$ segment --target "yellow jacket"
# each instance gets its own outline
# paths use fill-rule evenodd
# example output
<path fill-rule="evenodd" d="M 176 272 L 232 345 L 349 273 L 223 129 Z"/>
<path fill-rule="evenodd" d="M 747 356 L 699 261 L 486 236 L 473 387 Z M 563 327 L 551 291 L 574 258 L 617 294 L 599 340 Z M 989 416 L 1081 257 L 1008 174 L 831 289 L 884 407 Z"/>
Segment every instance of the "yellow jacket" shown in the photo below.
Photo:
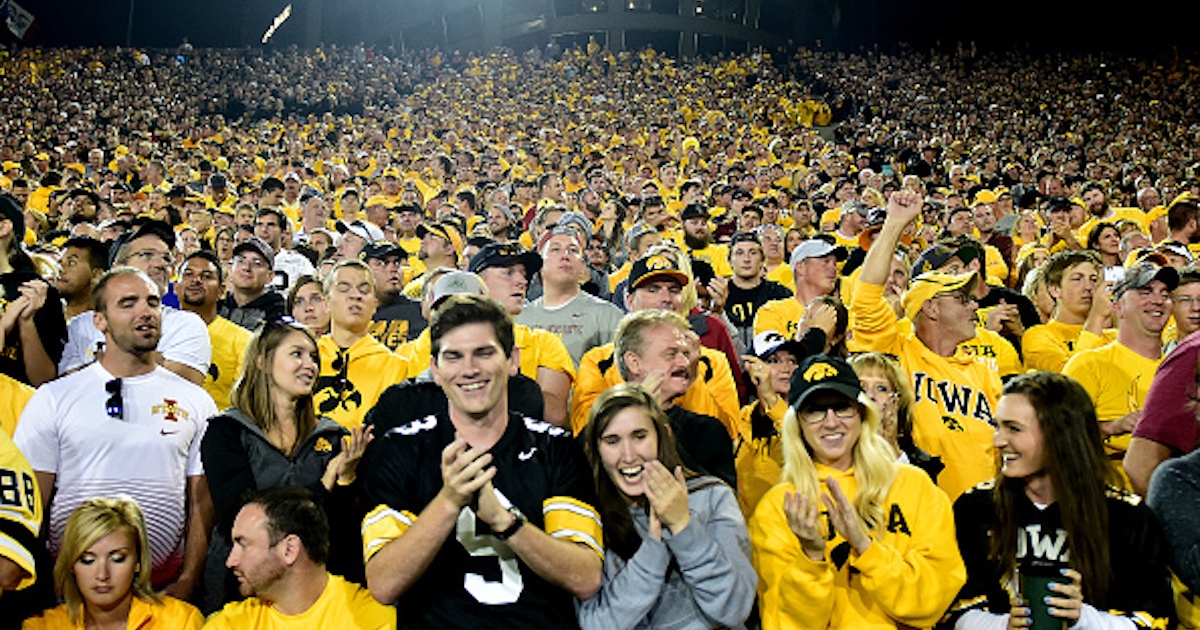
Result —
<path fill-rule="evenodd" d="M 702 346 L 700 374 L 685 394 L 676 401 L 677 405 L 692 412 L 711 416 L 721 421 L 726 427 L 732 439 L 737 439 L 737 425 L 741 415 L 736 387 L 728 361 L 723 352 Z M 624 382 L 615 365 L 613 343 L 590 349 L 581 359 L 577 378 L 571 402 L 570 419 L 572 431 L 577 434 L 586 426 L 592 406 L 601 393 L 612 386 Z"/>
<path fill-rule="evenodd" d="M 763 496 L 779 482 L 783 464 L 782 443 L 780 432 L 783 418 L 788 408 L 785 398 L 780 396 L 772 407 L 767 408 L 758 421 L 769 420 L 772 425 L 770 432 L 762 425 L 756 433 L 752 420 L 759 405 L 759 400 L 743 407 L 738 429 L 739 435 L 735 448 L 735 464 L 737 475 L 739 502 L 745 517 L 749 519 Z"/>
<path fill-rule="evenodd" d="M 1056 320 L 1052 320 L 1047 323 L 1031 327 L 1025 333 L 1022 338 L 1022 348 L 1027 369 L 1033 371 L 1044 371 L 1061 372 L 1068 361 L 1076 352 L 1101 346 L 1115 339 L 1115 330 L 1106 331 L 1103 337 L 1083 330 L 1083 324 L 1067 324 Z"/>
<path fill-rule="evenodd" d="M 198 630 L 204 626 L 204 619 L 199 610 L 190 604 L 168 596 L 163 596 L 162 604 L 156 604 L 134 597 L 131 604 L 127 628 L 141 630 Z M 76 625 L 70 622 L 66 604 L 64 603 L 24 622 L 21 630 L 42 630 L 81 629 L 85 627 L 82 618 Z"/>
<path fill-rule="evenodd" d="M 839 533 L 827 543 L 825 559 L 816 563 L 803 553 L 797 536 L 789 529 L 783 507 L 784 493 L 795 489 L 791 484 L 779 484 L 764 496 L 749 523 L 754 563 L 759 575 L 760 610 L 764 630 L 839 628 L 859 630 L 906 627 L 928 628 L 939 620 L 966 580 L 966 570 L 957 547 L 954 519 L 949 499 L 919 469 L 902 464 L 884 502 L 884 521 L 871 535 L 873 542 L 864 554 L 854 553 Z M 817 474 L 822 479 L 834 477 L 852 502 L 857 489 L 853 468 L 844 472 L 818 465 Z M 819 521 L 828 523 L 824 513 Z"/>
<path fill-rule="evenodd" d="M 389 386 L 404 381 L 408 368 L 407 361 L 393 353 L 368 333 L 345 350 L 340 349 L 329 334 L 317 340 L 321 363 L 320 375 L 314 397 L 318 415 L 327 416 L 347 428 L 352 428 L 361 425 L 366 412 L 375 405 L 383 391 Z"/>

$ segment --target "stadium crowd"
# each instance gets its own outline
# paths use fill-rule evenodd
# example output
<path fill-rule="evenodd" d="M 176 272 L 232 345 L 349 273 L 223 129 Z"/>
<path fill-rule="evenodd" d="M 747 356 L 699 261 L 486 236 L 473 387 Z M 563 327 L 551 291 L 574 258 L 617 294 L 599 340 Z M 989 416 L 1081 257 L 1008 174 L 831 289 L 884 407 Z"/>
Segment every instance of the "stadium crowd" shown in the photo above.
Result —
<path fill-rule="evenodd" d="M 314 50 L 0 49 L 0 396 L 0 628 L 572 627 L 593 628 L 1200 628 L 1193 590 L 1199 587 L 1197 378 L 1200 352 L 1200 184 L 1195 66 L 1181 59 L 920 52 L 850 55 L 800 49 L 676 61 L 653 51 L 611 53 L 594 44 L 553 54 L 469 54 L 329 46 Z"/>

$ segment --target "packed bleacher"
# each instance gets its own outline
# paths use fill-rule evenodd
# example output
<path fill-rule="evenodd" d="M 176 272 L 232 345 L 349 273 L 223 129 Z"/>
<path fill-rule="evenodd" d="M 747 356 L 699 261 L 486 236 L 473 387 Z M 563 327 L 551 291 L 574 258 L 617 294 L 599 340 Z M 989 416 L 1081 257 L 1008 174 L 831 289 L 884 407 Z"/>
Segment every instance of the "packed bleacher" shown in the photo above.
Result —
<path fill-rule="evenodd" d="M 307 50 L 0 49 L 0 393 L 0 627 L 202 627 L 841 628 L 1197 628 L 1196 448 L 1200 313 L 1200 195 L 1194 62 L 1179 58 L 916 52 L 856 55 L 800 49 L 679 60 L 652 51 L 611 52 L 594 44 L 565 51 L 468 53 L 329 46 Z"/>

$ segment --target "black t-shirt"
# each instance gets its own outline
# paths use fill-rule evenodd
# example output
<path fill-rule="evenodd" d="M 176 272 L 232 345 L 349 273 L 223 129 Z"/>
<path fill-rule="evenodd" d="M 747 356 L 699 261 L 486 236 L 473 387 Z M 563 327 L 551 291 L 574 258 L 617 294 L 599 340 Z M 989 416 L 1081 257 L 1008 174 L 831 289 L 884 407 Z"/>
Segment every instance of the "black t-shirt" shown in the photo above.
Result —
<path fill-rule="evenodd" d="M 699 473 L 714 476 L 729 484 L 733 488 L 737 488 L 735 460 L 732 441 L 727 431 L 720 421 L 710 416 L 695 413 L 676 405 L 666 411 L 671 428 L 676 440 L 677 450 L 682 464 L 689 469 Z"/>
<path fill-rule="evenodd" d="M 454 539 L 444 541 L 424 574 L 398 601 L 400 628 L 577 628 L 573 596 L 537 575 L 467 507 L 459 513 Z M 551 535 L 602 549 L 591 472 L 580 446 L 567 431 L 511 412 L 505 434 L 490 450 L 496 470 L 494 487 L 523 513 L 528 521 Z M 441 459 L 443 449 L 454 440 L 455 427 L 445 414 L 417 419 L 376 435 L 358 469 L 367 505 L 375 507 L 364 520 L 363 537 L 369 555 L 385 540 L 393 539 L 404 532 L 442 488 Z M 395 424 L 383 418 L 397 411 L 382 402 L 368 413 L 367 421 L 378 425 Z M 572 533 L 596 532 L 590 541 Z"/>
<path fill-rule="evenodd" d="M 33 315 L 33 321 L 45 351 L 52 362 L 57 365 L 62 355 L 67 338 L 67 328 L 61 299 L 55 287 L 49 284 L 44 305 Z M 26 371 L 18 327 L 19 323 L 4 337 L 0 351 L 0 372 L 23 383 L 31 384 Z M 0 276 L 0 313 L 6 310 L 10 303 L 20 298 L 19 287 L 27 281 L 41 279 L 33 270 L 17 270 Z"/>
<path fill-rule="evenodd" d="M 243 306 L 238 305 L 231 292 L 226 294 L 218 303 L 218 314 L 236 324 L 252 332 L 264 321 L 278 321 L 286 312 L 286 301 L 282 295 L 268 289 L 266 292 Z"/>
<path fill-rule="evenodd" d="M 731 281 L 728 287 L 728 294 L 725 307 L 725 312 L 732 324 L 736 327 L 741 328 L 752 327 L 756 313 L 761 306 L 770 301 L 792 297 L 792 292 L 778 282 L 768 280 L 764 280 L 752 289 L 743 289 L 738 287 Z"/>
<path fill-rule="evenodd" d="M 370 332 L 373 337 L 394 352 L 400 345 L 417 337 L 429 325 L 421 313 L 421 303 L 401 294 L 396 301 L 380 307 L 376 310 Z"/>
<path fill-rule="evenodd" d="M 1098 609 L 1129 618 L 1146 614 L 1161 618 L 1174 618 L 1173 594 L 1167 564 L 1171 554 L 1160 527 L 1152 512 L 1135 495 L 1109 488 L 1106 499 L 1109 524 L 1110 577 L 1105 601 L 1086 601 Z M 960 615 L 973 608 L 1000 615 L 1009 613 L 1009 594 L 1003 584 L 1013 576 L 1004 576 L 990 557 L 990 543 L 996 529 L 996 511 L 993 492 L 994 481 L 988 481 L 961 495 L 954 504 L 957 540 L 967 571 L 967 580 L 950 610 L 947 627 L 952 627 Z M 1016 519 L 1019 538 L 1016 562 L 1018 571 L 1028 575 L 1056 575 L 1060 569 L 1072 567 L 1072 555 L 1058 502 L 1039 509 L 1023 492 L 1017 490 L 1011 518 Z"/>

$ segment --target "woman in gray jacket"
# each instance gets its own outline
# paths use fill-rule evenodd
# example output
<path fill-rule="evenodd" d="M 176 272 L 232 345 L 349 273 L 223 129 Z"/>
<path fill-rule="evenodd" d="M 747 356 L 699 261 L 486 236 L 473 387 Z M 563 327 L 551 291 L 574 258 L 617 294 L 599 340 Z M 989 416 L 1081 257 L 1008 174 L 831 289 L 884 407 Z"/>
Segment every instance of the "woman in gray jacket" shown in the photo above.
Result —
<path fill-rule="evenodd" d="M 583 433 L 584 447 L 592 467 L 604 529 L 605 555 L 601 590 L 577 606 L 581 628 L 645 628 L 695 629 L 743 627 L 754 601 L 757 576 L 751 564 L 748 532 L 732 488 L 713 477 L 699 476 L 681 467 L 666 417 L 655 397 L 637 384 L 618 384 L 602 394 L 592 409 L 589 422 Z"/>
<path fill-rule="evenodd" d="M 322 497 L 331 528 L 330 571 L 354 581 L 363 581 L 355 493 L 356 467 L 371 436 L 369 427 L 349 431 L 330 419 L 316 415 L 312 392 L 320 370 L 316 342 L 309 330 L 289 317 L 264 323 L 250 340 L 240 375 L 231 393 L 232 408 L 211 419 L 201 445 L 201 454 L 217 518 L 206 563 L 204 612 L 208 613 L 239 597 L 237 580 L 224 565 L 232 545 L 229 533 L 247 492 L 285 485 L 304 487 Z"/>

